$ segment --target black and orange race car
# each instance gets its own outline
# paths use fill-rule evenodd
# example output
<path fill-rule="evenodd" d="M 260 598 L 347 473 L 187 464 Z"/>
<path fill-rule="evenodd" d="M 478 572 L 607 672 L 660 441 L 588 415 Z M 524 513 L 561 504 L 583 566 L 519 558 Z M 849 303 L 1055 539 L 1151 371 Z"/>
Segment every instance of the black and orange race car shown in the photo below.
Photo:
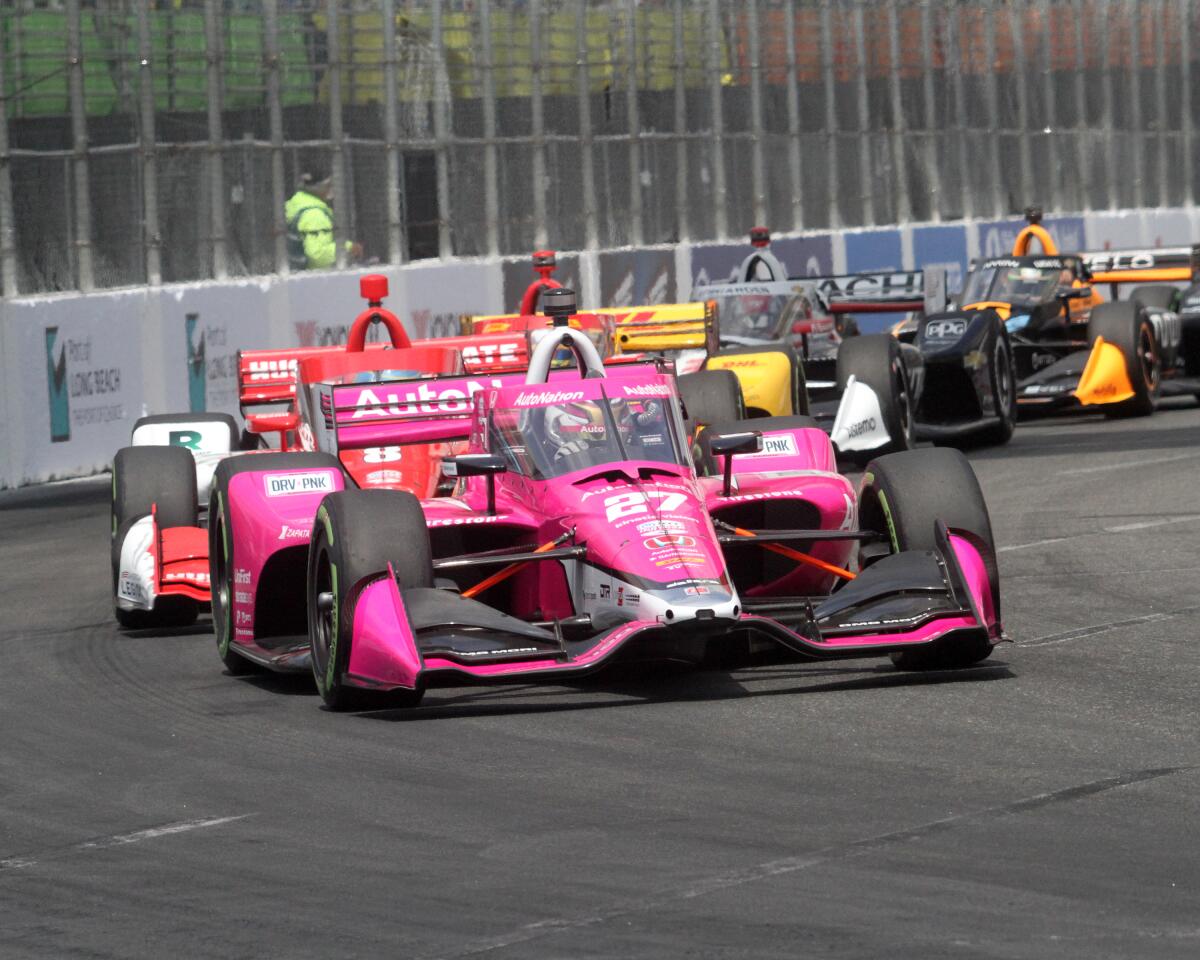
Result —
<path fill-rule="evenodd" d="M 1019 409 L 1055 411 L 1080 407 L 1098 409 L 1110 416 L 1138 416 L 1152 413 L 1162 395 L 1200 394 L 1200 308 L 1185 333 L 1179 310 L 1183 291 L 1173 284 L 1193 282 L 1200 246 L 1061 254 L 1033 210 L 1028 225 L 1018 236 L 1011 255 L 973 261 L 956 310 L 924 317 L 922 334 L 950 335 L 967 326 L 982 313 L 993 313 L 1003 319 L 1013 350 Z M 1138 283 L 1124 300 L 1118 298 L 1121 286 Z M 1109 286 L 1109 300 L 1102 296 L 1100 287 Z M 1036 240 L 1042 252 L 1030 250 Z"/>

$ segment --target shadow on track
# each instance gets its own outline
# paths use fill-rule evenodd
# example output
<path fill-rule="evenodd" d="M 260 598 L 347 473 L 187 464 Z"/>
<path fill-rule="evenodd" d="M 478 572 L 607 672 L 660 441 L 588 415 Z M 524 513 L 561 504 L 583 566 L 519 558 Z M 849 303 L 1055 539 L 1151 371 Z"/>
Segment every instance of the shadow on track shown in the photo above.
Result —
<path fill-rule="evenodd" d="M 442 699 L 425 700 L 420 707 L 360 710 L 354 715 L 375 721 L 400 722 L 580 711 L 674 703 L 715 701 L 861 690 L 880 690 L 944 684 L 985 682 L 1013 679 L 1017 676 L 1004 661 L 988 662 L 972 668 L 908 673 L 885 664 L 874 667 L 830 667 L 756 668 L 728 673 L 662 668 L 632 676 L 597 675 L 593 680 L 547 687 L 535 685 L 481 687 Z M 764 681 L 797 681 L 785 687 L 766 690 L 749 689 L 745 684 Z M 611 695 L 621 699 L 594 699 L 596 695 Z M 438 691 L 464 688 L 435 688 L 434 698 Z M 819 683 L 801 683 L 816 677 Z"/>
<path fill-rule="evenodd" d="M 1019 429 L 1008 445 L 976 448 L 970 451 L 972 459 L 982 461 L 1045 456 L 1093 455 L 1100 452 L 1160 450 L 1166 451 L 1177 450 L 1193 451 L 1200 448 L 1200 430 L 1192 423 L 1156 429 L 1120 429 L 1120 423 L 1151 425 L 1166 418 L 1162 411 L 1153 418 L 1114 422 L 1108 430 L 1088 429 L 1099 424 L 1093 420 L 1080 421 L 1078 417 L 1059 417 L 1030 421 L 1034 425 L 1064 428 L 1045 433 Z"/>

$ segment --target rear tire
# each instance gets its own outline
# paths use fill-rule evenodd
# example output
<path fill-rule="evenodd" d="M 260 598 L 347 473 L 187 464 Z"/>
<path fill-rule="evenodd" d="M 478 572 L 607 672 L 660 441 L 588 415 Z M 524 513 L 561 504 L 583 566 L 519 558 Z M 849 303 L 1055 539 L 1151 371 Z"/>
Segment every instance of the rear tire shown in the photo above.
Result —
<path fill-rule="evenodd" d="M 1120 404 L 1105 405 L 1103 412 L 1108 417 L 1148 416 L 1153 413 L 1157 405 L 1161 379 L 1161 358 L 1153 326 L 1142 304 L 1135 300 L 1102 303 L 1093 309 L 1088 325 L 1089 343 L 1094 346 L 1096 339 L 1100 337 L 1119 348 L 1125 359 L 1127 373 L 1135 396 Z"/>
<path fill-rule="evenodd" d="M 949 447 L 900 452 L 872 460 L 864 472 L 859 491 L 860 528 L 887 532 L 893 553 L 909 550 L 934 550 L 936 546 L 936 523 L 939 519 L 950 526 L 967 532 L 984 543 L 994 557 L 994 540 L 988 510 L 976 476 L 964 454 Z M 945 648 L 923 648 L 894 653 L 891 660 L 900 668 L 907 670 L 944 669 L 969 666 L 988 658 L 993 647 L 985 637 L 976 642 Z M 994 591 L 995 573 L 990 572 Z M 860 567 L 864 561 L 860 550 Z"/>
<path fill-rule="evenodd" d="M 152 610 L 125 610 L 115 605 L 120 567 L 121 547 L 132 524 L 154 511 L 158 527 L 199 526 L 195 459 L 186 449 L 179 447 L 142 446 L 121 448 L 114 457 L 110 528 L 112 581 L 115 617 L 121 626 L 130 629 L 185 626 L 195 621 L 199 610 L 199 603 L 186 597 L 158 597 Z"/>
<path fill-rule="evenodd" d="M 1136 286 L 1129 294 L 1128 300 L 1140 302 L 1146 307 L 1178 312 L 1181 291 L 1174 286 L 1162 284 Z"/>
<path fill-rule="evenodd" d="M 299 452 L 260 454 L 222 460 L 214 474 L 209 510 L 209 550 L 213 624 L 219 658 L 230 674 L 236 676 L 256 671 L 258 666 L 238 652 L 234 641 L 233 614 L 234 572 L 237 568 L 236 541 L 233 528 L 229 500 L 229 486 L 231 478 L 239 473 L 257 471 L 332 468 L 341 471 L 341 465 L 337 458 L 325 453 Z"/>
<path fill-rule="evenodd" d="M 318 510 L 310 545 L 307 580 L 308 618 L 312 668 L 319 694 L 331 711 L 386 706 L 416 706 L 424 695 L 421 687 L 411 691 L 376 692 L 347 685 L 344 678 L 350 662 L 355 604 L 363 588 L 385 574 L 390 561 L 401 590 L 434 585 L 430 544 L 424 515 L 418 499 L 408 492 L 347 490 L 327 495 Z M 322 611 L 317 604 L 319 594 L 332 594 L 332 608 Z"/>
<path fill-rule="evenodd" d="M 888 334 L 867 334 L 849 338 L 839 346 L 836 363 L 838 389 L 844 392 L 850 376 L 872 389 L 878 398 L 884 424 L 891 439 L 889 443 L 864 455 L 873 457 L 913 448 L 914 440 L 913 402 L 899 342 Z"/>
<path fill-rule="evenodd" d="M 710 426 L 715 423 L 746 418 L 742 390 L 736 374 L 727 370 L 702 370 L 694 373 L 680 375 L 676 381 L 679 394 L 685 413 L 685 423 L 691 434 L 699 427 Z"/>

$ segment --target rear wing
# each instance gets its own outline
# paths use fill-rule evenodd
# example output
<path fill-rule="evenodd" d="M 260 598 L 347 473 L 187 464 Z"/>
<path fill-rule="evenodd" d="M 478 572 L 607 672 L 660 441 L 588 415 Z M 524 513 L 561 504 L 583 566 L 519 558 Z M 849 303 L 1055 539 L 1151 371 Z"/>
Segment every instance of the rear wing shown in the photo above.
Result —
<path fill-rule="evenodd" d="M 1189 246 L 1083 252 L 1079 256 L 1091 274 L 1092 282 L 1101 284 L 1190 282 L 1200 278 L 1200 243 Z"/>
<path fill-rule="evenodd" d="M 597 309 L 593 313 L 611 318 L 615 326 L 614 345 L 616 353 L 633 353 L 691 349 L 703 349 L 715 355 L 719 345 L 719 324 L 717 304 L 712 300 L 684 303 Z"/>
<path fill-rule="evenodd" d="M 496 371 L 474 376 L 438 376 L 371 383 L 333 385 L 322 401 L 324 420 L 333 429 L 336 450 L 359 449 L 416 443 L 434 443 L 469 439 L 474 425 L 474 397 L 479 391 L 526 383 L 527 372 L 523 369 L 504 372 Z M 616 363 L 608 374 L 615 379 L 643 372 L 673 372 L 673 367 L 651 361 L 644 363 Z M 572 368 L 551 371 L 548 383 L 580 382 L 578 371 Z"/>
<path fill-rule="evenodd" d="M 808 278 L 830 314 L 869 313 L 903 313 L 923 311 L 927 314 L 944 311 L 949 304 L 945 267 L 931 267 L 921 270 L 902 272 L 878 272 Z"/>

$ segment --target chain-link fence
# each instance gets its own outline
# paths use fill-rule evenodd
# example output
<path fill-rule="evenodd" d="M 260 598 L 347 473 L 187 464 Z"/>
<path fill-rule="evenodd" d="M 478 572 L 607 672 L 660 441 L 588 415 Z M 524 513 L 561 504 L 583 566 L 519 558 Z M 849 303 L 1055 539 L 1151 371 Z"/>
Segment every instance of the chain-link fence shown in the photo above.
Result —
<path fill-rule="evenodd" d="M 1035 201 L 1055 211 L 1189 204 L 1194 196 L 1193 132 L 1199 100 L 1192 42 L 1200 16 L 1191 0 L 335 0 L 7 0 L 0 18 L 0 269 L 5 295 L 288 271 L 286 204 L 304 173 L 331 178 L 339 265 L 357 240 L 365 257 L 387 262 L 429 257 L 515 254 L 542 246 L 577 249 L 736 237 L 757 223 L 793 230 L 1004 215 Z"/>

